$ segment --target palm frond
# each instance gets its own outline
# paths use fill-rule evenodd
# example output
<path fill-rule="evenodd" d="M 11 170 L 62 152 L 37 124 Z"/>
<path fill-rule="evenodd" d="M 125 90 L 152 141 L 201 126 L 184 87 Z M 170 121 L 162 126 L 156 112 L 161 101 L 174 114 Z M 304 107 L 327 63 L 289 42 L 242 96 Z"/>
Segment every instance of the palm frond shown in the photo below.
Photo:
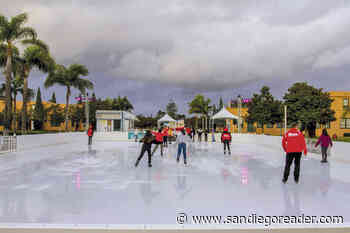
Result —
<path fill-rule="evenodd" d="M 72 86 L 78 89 L 80 92 L 85 93 L 86 89 L 90 89 L 89 90 L 93 89 L 93 83 L 90 81 L 86 79 L 78 78 Z"/>
<path fill-rule="evenodd" d="M 37 38 L 37 34 L 34 28 L 28 27 L 24 27 L 19 29 L 18 29 L 15 35 L 14 34 L 15 38 L 16 39 L 20 40 L 28 38 L 35 39 Z"/>
<path fill-rule="evenodd" d="M 51 87 L 56 84 L 63 86 L 67 86 L 67 72 L 66 68 L 62 65 L 55 65 L 55 67 L 53 71 L 51 71 L 46 79 L 44 84 L 45 88 L 47 88 Z"/>
<path fill-rule="evenodd" d="M 0 15 L 0 28 L 2 28 L 7 27 L 9 23 L 7 17 L 3 16 L 5 15 Z"/>
<path fill-rule="evenodd" d="M 48 53 L 49 51 L 49 47 L 44 41 L 37 39 L 24 39 L 22 42 L 23 45 L 34 45 L 39 47 L 44 50 Z"/>
<path fill-rule="evenodd" d="M 47 51 L 35 45 L 33 45 L 25 49 L 24 54 L 23 56 L 27 66 L 31 68 L 31 69 L 35 67 L 36 68 L 41 71 L 45 73 L 51 72 L 55 67 L 54 68 L 55 63 L 53 59 Z"/>
<path fill-rule="evenodd" d="M 16 16 L 12 17 L 9 23 L 9 27 L 13 30 L 15 30 L 19 28 L 28 21 L 28 14 L 26 13 L 22 13 Z"/>

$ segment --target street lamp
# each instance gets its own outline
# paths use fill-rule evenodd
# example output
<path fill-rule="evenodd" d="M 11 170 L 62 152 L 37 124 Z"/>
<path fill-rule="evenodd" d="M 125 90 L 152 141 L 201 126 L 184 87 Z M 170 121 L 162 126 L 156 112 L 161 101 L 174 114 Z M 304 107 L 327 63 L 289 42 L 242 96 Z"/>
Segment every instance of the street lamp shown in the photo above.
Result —
<path fill-rule="evenodd" d="M 87 131 L 89 128 L 89 100 L 88 93 L 86 93 L 85 98 L 85 107 L 86 123 L 86 127 L 85 127 Z"/>

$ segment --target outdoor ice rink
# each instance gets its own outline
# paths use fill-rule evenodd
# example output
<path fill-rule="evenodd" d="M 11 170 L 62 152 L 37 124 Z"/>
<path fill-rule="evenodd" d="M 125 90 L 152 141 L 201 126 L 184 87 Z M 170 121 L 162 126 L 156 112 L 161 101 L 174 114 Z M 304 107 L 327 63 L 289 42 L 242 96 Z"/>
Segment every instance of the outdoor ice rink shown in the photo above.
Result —
<path fill-rule="evenodd" d="M 349 205 L 350 201 L 350 160 L 346 156 L 346 144 L 335 143 L 335 150 L 328 164 L 321 164 L 318 155 L 311 155 L 302 160 L 300 183 L 296 186 L 291 172 L 287 185 L 281 183 L 284 158 L 279 137 L 246 135 L 242 136 L 233 136 L 232 155 L 224 155 L 222 145 L 218 143 L 194 143 L 189 150 L 188 161 L 189 165 L 185 168 L 182 159 L 180 165 L 175 162 L 176 149 L 174 145 L 165 150 L 165 155 L 162 159 L 158 150 L 153 158 L 153 167 L 148 169 L 146 155 L 136 169 L 134 163 L 141 148 L 141 144 L 132 142 L 95 141 L 92 147 L 88 149 L 86 136 L 82 134 L 28 136 L 19 140 L 21 149 L 16 153 L 0 155 L 0 224 L 84 224 L 109 225 L 128 224 L 142 225 L 167 224 L 176 225 L 176 218 L 179 213 L 185 213 L 189 216 L 197 215 L 246 216 L 253 214 L 273 216 L 288 215 L 343 216 L 346 225 L 350 223 Z"/>

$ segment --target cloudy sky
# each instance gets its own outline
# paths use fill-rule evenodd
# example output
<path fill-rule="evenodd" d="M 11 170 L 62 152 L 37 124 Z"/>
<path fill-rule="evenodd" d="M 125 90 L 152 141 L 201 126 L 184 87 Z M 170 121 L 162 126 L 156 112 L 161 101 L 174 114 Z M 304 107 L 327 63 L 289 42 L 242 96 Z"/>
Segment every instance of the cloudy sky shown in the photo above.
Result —
<path fill-rule="evenodd" d="M 187 111 L 187 104 L 195 94 L 201 93 L 211 98 L 216 102 L 221 95 L 225 102 L 239 94 L 248 97 L 265 85 L 270 86 L 273 94 L 279 99 L 295 81 L 306 81 L 317 87 L 322 87 L 326 90 L 350 90 L 350 0 L 299 0 L 293 1 L 263 0 L 119 0 L 1 0 L 0 13 L 9 17 L 25 11 L 30 17 L 28 24 L 36 28 L 40 38 L 50 45 L 51 52 L 59 64 L 81 63 L 87 66 L 90 72 L 89 78 L 95 83 L 95 92 L 98 97 L 114 97 L 127 95 L 134 105 L 136 112 L 153 113 L 160 109 L 164 109 L 169 99 L 174 99 L 182 112 Z M 45 75 L 35 72 L 30 79 L 30 84 L 34 89 L 43 84 Z M 47 100 L 55 89 L 59 100 L 64 102 L 64 89 L 55 88 L 42 91 Z"/>

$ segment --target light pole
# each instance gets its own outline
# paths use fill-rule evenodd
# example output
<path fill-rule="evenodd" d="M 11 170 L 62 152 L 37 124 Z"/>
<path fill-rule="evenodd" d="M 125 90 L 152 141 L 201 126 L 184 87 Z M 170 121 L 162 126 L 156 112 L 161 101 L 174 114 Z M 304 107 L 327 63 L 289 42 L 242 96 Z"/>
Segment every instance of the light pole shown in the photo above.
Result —
<path fill-rule="evenodd" d="M 284 132 L 286 135 L 287 129 L 287 105 L 285 105 L 284 108 Z"/>
<path fill-rule="evenodd" d="M 85 109 L 86 123 L 86 127 L 85 127 L 87 131 L 89 128 L 89 100 L 88 93 L 86 93 L 85 98 Z"/>
<path fill-rule="evenodd" d="M 240 135 L 241 131 L 241 114 L 242 100 L 240 95 L 238 95 L 238 132 Z"/>

